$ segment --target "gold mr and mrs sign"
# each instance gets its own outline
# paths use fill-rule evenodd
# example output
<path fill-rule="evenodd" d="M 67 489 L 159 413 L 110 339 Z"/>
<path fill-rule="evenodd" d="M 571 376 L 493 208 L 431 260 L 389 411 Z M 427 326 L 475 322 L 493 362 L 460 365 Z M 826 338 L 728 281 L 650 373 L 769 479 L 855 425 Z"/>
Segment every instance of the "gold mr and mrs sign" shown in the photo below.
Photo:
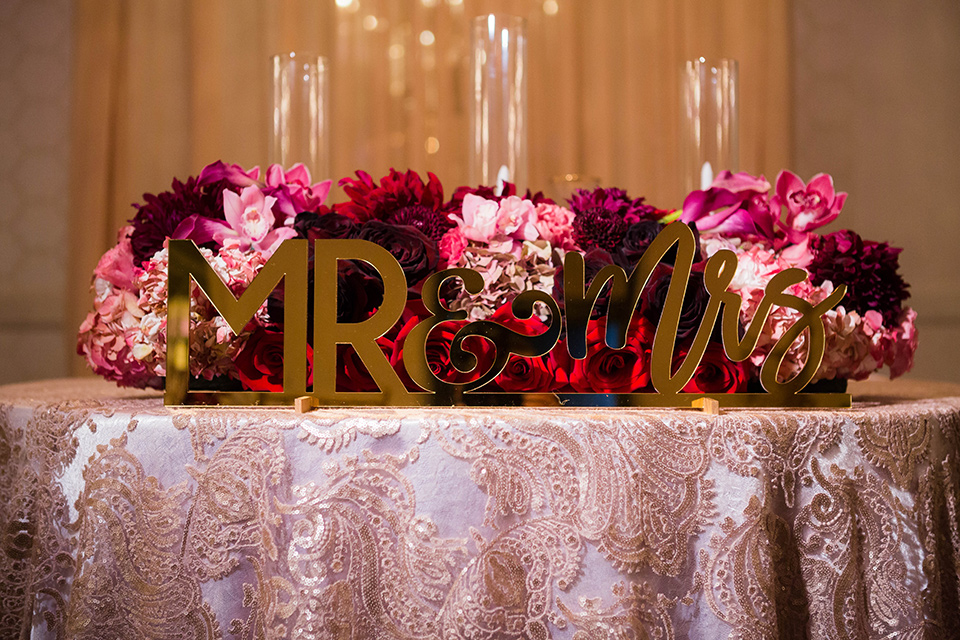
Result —
<path fill-rule="evenodd" d="M 458 371 L 469 372 L 480 366 L 475 355 L 463 347 L 464 339 L 478 335 L 494 344 L 496 354 L 494 364 L 472 383 L 456 384 L 435 377 L 427 361 L 426 345 L 431 329 L 444 322 L 467 319 L 466 310 L 451 311 L 440 302 L 440 289 L 448 279 L 458 279 L 465 291 L 474 295 L 483 289 L 483 277 L 473 269 L 451 268 L 432 274 L 422 286 L 422 301 L 429 314 L 406 336 L 402 365 L 422 391 L 408 391 L 376 342 L 398 322 L 406 303 L 407 283 L 399 262 L 384 248 L 363 240 L 316 240 L 314 255 L 313 389 L 307 383 L 308 240 L 296 239 L 283 242 L 238 300 L 206 261 L 193 240 L 170 240 L 169 245 L 166 404 L 283 405 L 303 396 L 312 396 L 318 406 L 411 406 L 463 404 L 688 407 L 695 398 L 710 398 L 727 407 L 762 406 L 851 406 L 848 394 L 801 393 L 821 364 L 825 343 L 822 315 L 838 303 L 846 291 L 842 285 L 816 306 L 784 291 L 807 278 L 804 269 L 789 268 L 771 278 L 753 320 L 741 335 L 739 294 L 727 290 L 739 264 L 733 251 L 719 250 L 705 264 L 704 283 L 710 298 L 688 353 L 678 369 L 673 370 L 674 350 L 684 297 L 698 245 L 690 227 L 676 221 L 664 227 L 629 276 L 617 265 L 606 265 L 586 287 L 583 255 L 568 251 L 563 262 L 565 312 L 547 292 L 533 290 L 520 293 L 512 303 L 512 313 L 521 320 L 531 317 L 538 302 L 550 310 L 549 329 L 530 337 L 488 320 L 470 322 L 455 334 L 449 358 Z M 546 393 L 510 394 L 481 390 L 502 371 L 511 354 L 539 358 L 559 344 L 563 314 L 566 318 L 566 346 L 572 359 L 587 356 L 587 324 L 603 287 L 610 286 L 605 343 L 613 349 L 624 348 L 630 322 L 655 267 L 675 244 L 677 249 L 673 273 L 652 348 L 649 376 L 657 393 Z M 284 284 L 283 392 L 210 392 L 190 389 L 190 280 L 194 280 L 235 333 L 239 333 L 282 279 Z M 724 350 L 732 361 L 743 361 L 751 355 L 773 306 L 795 308 L 800 318 L 777 341 L 760 368 L 760 381 L 766 393 L 701 394 L 681 393 L 699 366 L 719 316 Z M 382 305 L 369 319 L 354 323 L 337 322 L 338 263 L 341 259 L 366 261 L 378 271 L 385 287 Z M 345 392 L 336 390 L 338 344 L 351 344 L 381 391 L 375 392 Z M 801 372 L 788 381 L 779 382 L 776 375 L 789 348 L 806 330 L 809 353 Z"/>

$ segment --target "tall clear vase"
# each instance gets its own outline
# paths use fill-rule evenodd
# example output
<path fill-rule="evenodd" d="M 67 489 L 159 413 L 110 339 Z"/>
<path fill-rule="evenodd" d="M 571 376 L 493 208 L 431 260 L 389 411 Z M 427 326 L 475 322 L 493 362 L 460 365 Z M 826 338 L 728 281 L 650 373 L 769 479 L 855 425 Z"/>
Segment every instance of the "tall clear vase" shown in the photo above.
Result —
<path fill-rule="evenodd" d="M 680 142 L 683 185 L 685 192 L 707 188 L 721 170 L 737 171 L 739 159 L 738 88 L 738 61 L 727 59 L 708 61 L 702 58 L 685 62 L 681 83 L 681 138 Z"/>
<path fill-rule="evenodd" d="M 291 52 L 272 56 L 273 84 L 272 119 L 269 162 L 282 164 L 286 169 L 297 163 L 303 163 L 316 181 L 329 177 L 330 169 L 330 134 L 329 123 L 327 61 L 323 57 L 307 53 Z"/>
<path fill-rule="evenodd" d="M 511 182 L 521 189 L 527 188 L 528 157 L 527 136 L 527 46 L 526 23 L 521 17 L 496 14 L 476 17 L 473 21 L 471 43 L 472 48 L 470 94 L 470 114 L 472 126 L 470 140 L 468 174 L 470 184 L 495 186 L 499 194 L 504 181 Z"/>

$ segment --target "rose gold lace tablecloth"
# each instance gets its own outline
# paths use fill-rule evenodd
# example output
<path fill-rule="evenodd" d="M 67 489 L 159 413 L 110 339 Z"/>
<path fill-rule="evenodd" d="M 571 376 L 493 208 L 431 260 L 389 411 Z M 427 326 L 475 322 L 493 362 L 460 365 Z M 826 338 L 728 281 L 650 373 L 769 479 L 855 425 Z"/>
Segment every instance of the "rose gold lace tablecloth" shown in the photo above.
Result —
<path fill-rule="evenodd" d="M 960 638 L 960 473 L 958 439 L 960 397 L 910 401 L 909 387 L 867 389 L 868 401 L 846 411 L 729 411 L 718 417 L 680 410 L 407 410 L 317 411 L 302 417 L 289 410 L 166 410 L 156 395 L 125 391 L 99 381 L 68 380 L 0 387 L 0 603 L 0 635 L 83 638 L 670 638 Z"/>

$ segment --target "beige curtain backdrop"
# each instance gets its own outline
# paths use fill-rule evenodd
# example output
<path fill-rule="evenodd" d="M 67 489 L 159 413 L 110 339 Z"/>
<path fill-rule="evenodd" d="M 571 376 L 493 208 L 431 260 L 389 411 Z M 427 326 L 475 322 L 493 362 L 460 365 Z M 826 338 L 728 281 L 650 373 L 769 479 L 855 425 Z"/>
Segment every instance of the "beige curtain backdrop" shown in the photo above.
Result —
<path fill-rule="evenodd" d="M 466 181 L 468 116 L 467 99 L 469 27 L 472 18 L 492 11 L 522 15 L 529 21 L 529 186 L 547 190 L 554 176 L 574 172 L 597 177 L 604 186 L 621 186 L 663 208 L 681 205 L 678 140 L 680 71 L 686 59 L 730 57 L 740 62 L 740 168 L 772 177 L 791 158 L 790 0 L 183 0 L 76 0 L 71 148 L 70 269 L 67 341 L 73 349 L 76 328 L 91 305 L 90 276 L 99 256 L 116 241 L 116 232 L 131 217 L 142 194 L 166 189 L 174 176 L 186 179 L 217 158 L 249 166 L 267 163 L 271 54 L 289 51 L 314 51 L 331 59 L 332 179 L 363 169 L 378 177 L 391 166 L 436 172 L 449 190 Z M 423 31 L 434 34 L 434 44 L 420 44 Z M 74 356 L 73 371 L 82 372 L 84 363 Z M 429 136 L 440 143 L 428 147 Z"/>

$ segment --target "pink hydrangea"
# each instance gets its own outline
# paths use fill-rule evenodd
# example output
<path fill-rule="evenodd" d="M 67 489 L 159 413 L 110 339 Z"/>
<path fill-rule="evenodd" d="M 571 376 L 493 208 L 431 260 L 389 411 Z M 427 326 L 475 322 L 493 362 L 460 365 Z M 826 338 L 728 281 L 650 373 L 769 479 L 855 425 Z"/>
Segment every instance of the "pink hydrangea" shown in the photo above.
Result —
<path fill-rule="evenodd" d="M 758 371 L 777 341 L 801 318 L 800 312 L 788 307 L 774 306 L 765 323 L 756 348 L 748 360 Z M 806 362 L 809 346 L 807 332 L 803 332 L 791 345 L 784 358 L 778 373 L 778 380 L 783 381 L 790 380 L 800 372 Z M 788 288 L 786 292 L 808 301 L 815 305 L 830 295 L 834 289 L 829 280 L 820 286 L 814 286 L 805 280 Z M 741 310 L 742 323 L 747 326 L 756 313 L 760 298 L 751 298 Z"/>
<path fill-rule="evenodd" d="M 884 362 L 889 368 L 891 380 L 910 371 L 913 367 L 914 357 L 918 344 L 918 335 L 915 323 L 917 315 L 913 309 L 906 307 L 900 315 L 898 325 L 884 334 L 884 341 L 886 346 Z"/>
<path fill-rule="evenodd" d="M 163 388 L 162 380 L 149 365 L 134 357 L 133 352 L 143 311 L 138 307 L 135 293 L 129 290 L 115 288 L 104 280 L 98 279 L 93 311 L 89 313 L 79 329 L 77 353 L 84 356 L 95 373 L 122 386 L 142 388 Z"/>
<path fill-rule="evenodd" d="M 865 378 L 882 365 L 882 360 L 878 361 L 875 357 L 877 350 L 871 335 L 865 330 L 863 318 L 855 311 L 847 312 L 842 305 L 826 312 L 823 316 L 825 335 L 825 347 L 821 364 L 813 380 L 830 379 L 850 379 L 859 380 Z"/>
<path fill-rule="evenodd" d="M 209 380 L 216 376 L 235 376 L 236 372 L 233 359 L 251 332 L 246 330 L 236 336 L 198 287 L 193 287 L 191 297 L 191 349 L 190 362 L 192 375 Z M 140 325 L 138 352 L 141 360 L 149 363 L 158 375 L 165 375 L 168 255 L 165 248 L 144 265 L 143 273 L 136 283 L 141 293 L 138 303 L 144 313 Z M 234 247 L 222 247 L 216 255 L 206 249 L 200 249 L 206 260 L 234 294 L 239 297 L 266 262 L 263 255 L 257 251 L 243 252 Z M 263 320 L 266 311 L 264 303 L 258 311 L 255 320 Z"/>
<path fill-rule="evenodd" d="M 166 247 L 144 264 L 128 288 L 119 288 L 103 278 L 94 280 L 94 309 L 82 324 L 78 338 L 78 353 L 82 354 L 96 373 L 123 386 L 162 388 L 162 378 L 166 373 L 165 363 L 166 351 L 168 254 Z M 216 376 L 236 376 L 233 358 L 250 332 L 246 330 L 237 337 L 199 289 L 195 285 L 192 291 L 191 320 L 191 374 L 209 380 Z M 264 255 L 255 251 L 242 252 L 235 247 L 223 247 L 216 256 L 207 249 L 200 249 L 207 261 L 235 295 L 240 296 L 265 263 Z M 264 319 L 266 304 L 255 315 L 254 325 Z"/>
<path fill-rule="evenodd" d="M 94 271 L 94 276 L 110 283 L 120 289 L 130 289 L 133 285 L 133 281 L 139 270 L 135 265 L 134 256 L 130 238 L 133 231 L 133 226 L 127 226 L 122 228 L 118 234 L 118 244 L 106 252 L 100 259 Z"/>

